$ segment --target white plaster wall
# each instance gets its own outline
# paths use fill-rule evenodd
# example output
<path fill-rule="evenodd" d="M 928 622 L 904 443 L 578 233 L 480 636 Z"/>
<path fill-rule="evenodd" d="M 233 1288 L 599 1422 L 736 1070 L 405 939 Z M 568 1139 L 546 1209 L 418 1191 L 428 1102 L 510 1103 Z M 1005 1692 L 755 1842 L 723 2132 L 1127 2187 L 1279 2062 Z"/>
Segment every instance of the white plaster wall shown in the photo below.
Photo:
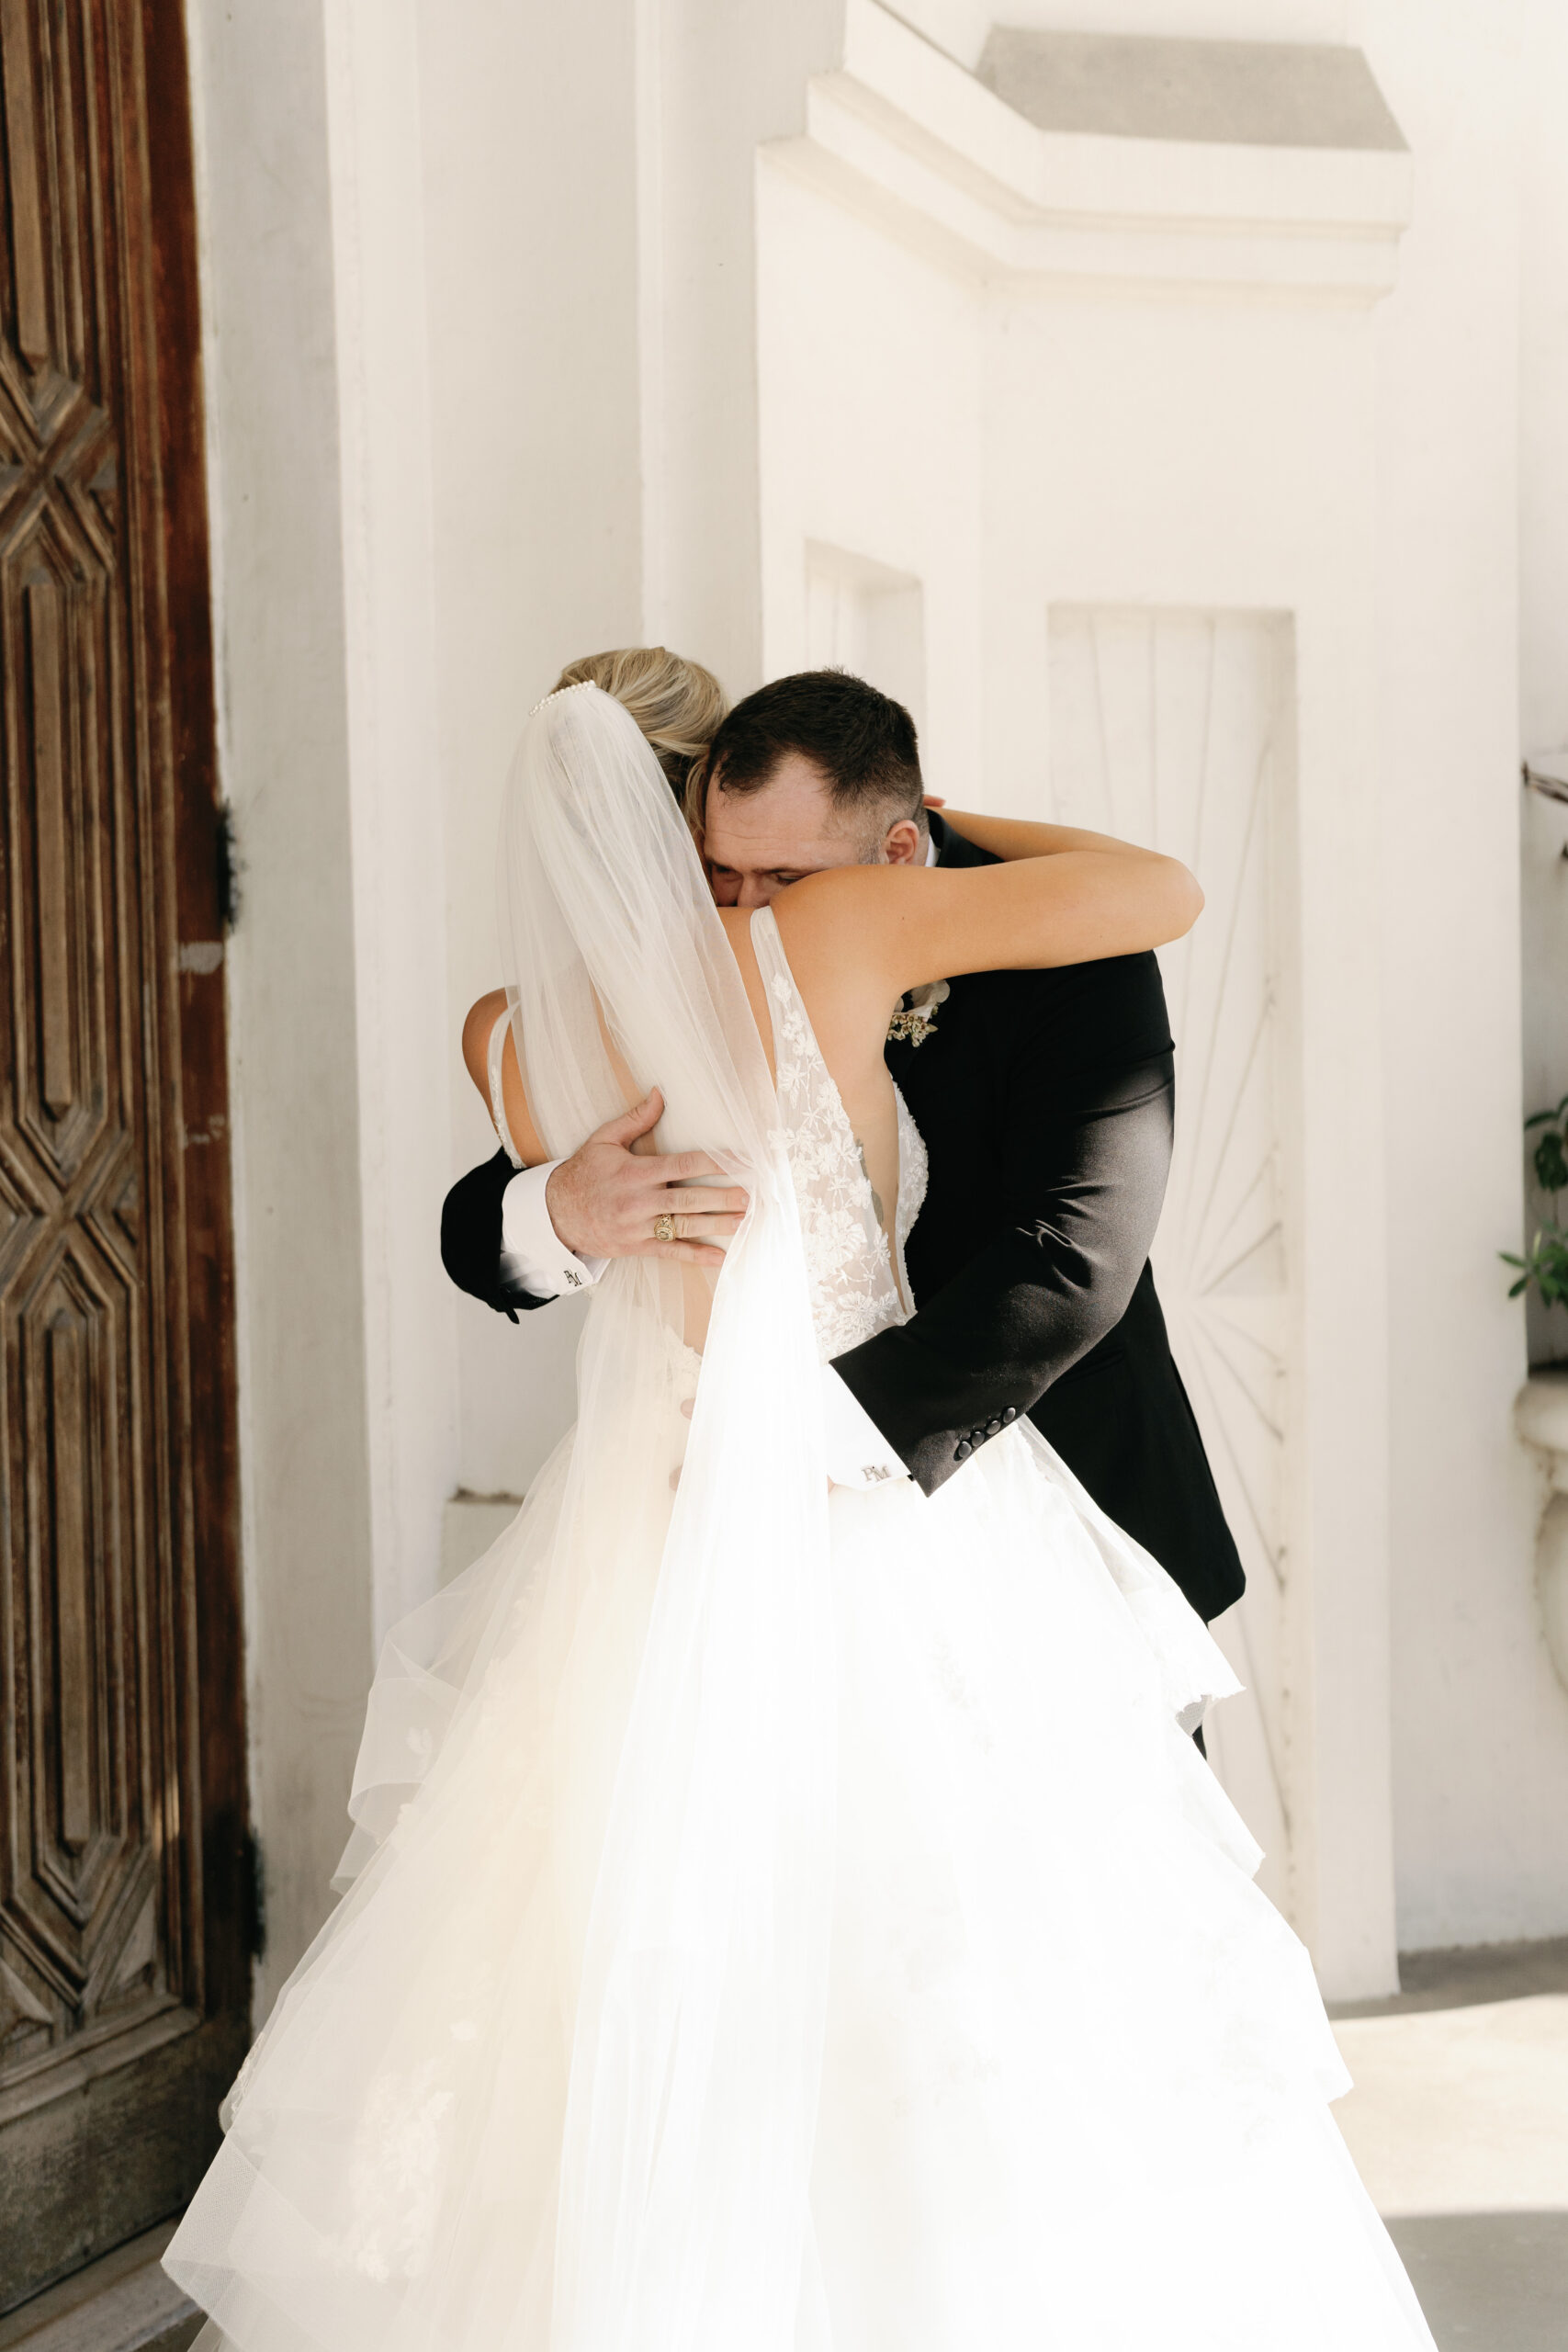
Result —
<path fill-rule="evenodd" d="M 1568 1811 L 1568 1710 L 1545 1654 L 1531 1574 L 1537 1473 L 1514 1436 L 1510 1408 L 1524 1370 L 1523 1322 L 1496 1257 L 1519 1231 L 1518 561 L 1520 107 L 1534 65 L 1520 38 L 1531 11 L 1454 0 L 1438 11 L 1406 0 L 1365 0 L 1357 29 L 1416 157 L 1417 201 L 1396 288 L 1380 318 L 1379 616 L 1383 833 L 1379 916 L 1385 990 L 1384 1065 L 1390 1149 L 1391 1457 L 1396 1834 L 1401 1940 L 1408 1948 L 1561 1933 L 1568 1921 L 1562 1824 Z"/>
<path fill-rule="evenodd" d="M 425 326 L 424 199 L 415 0 L 333 0 L 326 14 L 339 389 L 359 1114 L 375 1638 L 435 1589 L 443 1504 L 457 1473 L 457 1398 L 455 1300 L 431 1241 L 448 1173 L 440 1125 L 431 1110 L 446 1097 L 454 1054 L 446 1002 L 444 845 L 438 794 L 430 379 Z"/>
<path fill-rule="evenodd" d="M 243 860 L 241 921 L 228 951 L 240 1333 L 240 1402 L 253 1813 L 264 1852 L 269 1948 L 258 1987 L 261 2011 L 327 1907 L 327 1879 L 344 1836 L 344 1809 L 372 1657 L 370 1437 L 367 1399 L 361 1140 L 338 362 L 323 26 L 317 0 L 286 0 L 261 15 L 193 0 L 190 17 L 202 257 L 221 764 Z"/>
<path fill-rule="evenodd" d="M 1568 14 L 1547 0 L 1536 0 L 1525 17 L 1520 143 L 1522 261 L 1519 363 L 1520 698 L 1522 743 L 1527 753 L 1568 745 L 1568 144 L 1562 137 L 1562 93 L 1568 89 Z M 1523 796 L 1524 1102 L 1527 1113 L 1557 1103 L 1568 1088 L 1568 807 L 1532 794 Z M 1545 1310 L 1532 1298 L 1529 1315 L 1531 1360 L 1568 1360 L 1568 1306 Z M 1533 1193 L 1527 1202 L 1529 1230 L 1549 1205 Z"/>
<path fill-rule="evenodd" d="M 1103 290 L 998 300 L 992 322 L 987 413 L 987 767 L 996 805 L 1042 812 L 1051 807 L 1045 619 L 1052 605 L 1292 615 L 1296 639 L 1298 831 L 1290 856 L 1299 896 L 1292 1102 L 1283 1133 L 1297 1198 L 1291 1248 L 1300 1314 L 1291 1415 L 1297 1479 L 1289 1543 L 1296 1597 L 1289 1652 L 1280 1663 L 1292 1698 L 1282 1773 L 1297 1831 L 1283 1894 L 1335 1989 L 1389 1981 L 1393 1964 L 1387 1701 L 1383 1202 L 1377 1038 L 1376 777 L 1371 730 L 1372 384 L 1366 314 L 1354 310 L 1241 300 L 1174 302 Z"/>
<path fill-rule="evenodd" d="M 434 591 L 439 673 L 439 754 L 434 797 L 444 824 L 447 893 L 446 967 L 439 997 L 453 1053 L 446 1116 L 426 1102 L 449 1182 L 495 1149 L 494 1130 L 454 1050 L 468 1006 L 499 983 L 495 854 L 502 796 L 513 751 L 527 713 L 570 658 L 641 639 L 640 437 L 634 12 L 629 0 L 590 0 L 571 9 L 481 0 L 421 0 L 420 49 L 430 337 Z M 513 1323 L 457 1294 L 462 1440 L 456 1482 L 475 1493 L 522 1492 L 572 1417 L 573 1361 L 582 1308 L 563 1302 Z M 438 1201 L 423 1239 L 434 1259 Z"/>
<path fill-rule="evenodd" d="M 762 647 L 759 433 L 758 148 L 803 129 L 808 77 L 830 68 L 840 53 L 843 0 L 794 0 L 784 8 L 764 0 L 645 0 L 641 21 L 646 569 L 647 632 L 710 665 L 736 699 L 762 681 Z"/>
<path fill-rule="evenodd" d="M 496 984 L 494 844 L 507 764 L 524 718 L 568 659 L 619 644 L 663 640 L 713 667 L 735 696 L 761 680 L 755 182 L 758 142 L 800 127 L 807 73 L 831 53 L 835 0 L 783 12 L 705 0 L 595 0 L 571 9 L 483 0 L 421 0 L 421 98 L 425 160 L 442 786 L 449 899 L 447 1019 L 454 1038 L 473 998 Z M 476 1302 L 458 1299 L 463 1487 L 520 1493 L 572 1417 L 572 1361 L 586 1302 L 556 1305 L 511 1325 Z M 457 1066 L 448 1159 L 453 1177 L 494 1148 L 489 1121 Z"/>
<path fill-rule="evenodd" d="M 770 677 L 807 666 L 807 544 L 817 541 L 915 579 L 923 594 L 922 760 L 931 788 L 964 806 L 981 791 L 981 445 L 983 295 L 851 215 L 764 150 L 758 172 L 763 669 Z"/>

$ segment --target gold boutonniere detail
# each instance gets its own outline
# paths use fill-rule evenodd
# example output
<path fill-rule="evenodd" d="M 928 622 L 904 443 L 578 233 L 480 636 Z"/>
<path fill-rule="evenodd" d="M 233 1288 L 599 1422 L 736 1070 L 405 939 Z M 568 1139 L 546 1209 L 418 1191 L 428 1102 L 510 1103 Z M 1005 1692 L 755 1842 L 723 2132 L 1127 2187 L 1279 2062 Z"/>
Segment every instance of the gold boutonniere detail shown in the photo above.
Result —
<path fill-rule="evenodd" d="M 948 999 L 951 988 L 946 980 L 940 980 L 923 986 L 906 994 L 890 1021 L 887 1032 L 887 1042 L 906 1040 L 917 1048 L 925 1042 L 934 1026 L 937 1008 Z"/>

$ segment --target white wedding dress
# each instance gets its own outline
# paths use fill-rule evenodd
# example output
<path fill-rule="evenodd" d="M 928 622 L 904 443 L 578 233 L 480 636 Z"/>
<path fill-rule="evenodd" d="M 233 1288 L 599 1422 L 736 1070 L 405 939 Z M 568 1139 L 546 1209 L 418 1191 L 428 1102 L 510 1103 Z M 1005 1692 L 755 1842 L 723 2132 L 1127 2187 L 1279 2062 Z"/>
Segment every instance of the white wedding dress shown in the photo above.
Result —
<path fill-rule="evenodd" d="M 685 1346 L 668 1272 L 625 1262 L 595 1295 L 579 1376 L 582 1418 L 488 1557 L 389 1638 L 373 1694 L 355 1789 L 347 1894 L 288 1988 L 235 2089 L 229 2136 L 165 2259 L 213 2318 L 201 2341 L 253 2352 L 1431 2352 L 1432 2338 L 1327 2109 L 1347 2084 L 1303 1948 L 1251 1882 L 1258 1853 L 1184 1728 L 1235 1683 L 1206 1631 L 1164 1573 L 1107 1521 L 1026 1420 L 1002 1430 L 929 1501 L 910 1485 L 824 1495 L 814 1366 L 905 1315 L 856 1146 L 768 910 L 751 927 L 773 1017 L 777 1094 L 745 1059 L 745 1012 L 658 808 L 629 870 L 667 851 L 704 950 L 649 1012 L 665 1040 L 717 1010 L 732 1061 L 692 1054 L 690 1127 L 728 1115 L 759 1205 L 720 1282 L 703 1358 Z M 604 735 L 635 782 L 636 747 L 594 704 L 541 707 L 529 790 L 546 775 L 570 822 L 540 849 L 558 910 L 595 872 L 572 781 Z M 517 983 L 532 1100 L 550 1094 L 544 1035 L 571 991 L 554 950 Z M 626 1059 L 649 1069 L 622 968 L 584 956 Z M 924 1149 L 900 1101 L 899 1259 L 924 1188 Z M 642 807 L 629 780 L 604 821 L 615 835 Z"/>

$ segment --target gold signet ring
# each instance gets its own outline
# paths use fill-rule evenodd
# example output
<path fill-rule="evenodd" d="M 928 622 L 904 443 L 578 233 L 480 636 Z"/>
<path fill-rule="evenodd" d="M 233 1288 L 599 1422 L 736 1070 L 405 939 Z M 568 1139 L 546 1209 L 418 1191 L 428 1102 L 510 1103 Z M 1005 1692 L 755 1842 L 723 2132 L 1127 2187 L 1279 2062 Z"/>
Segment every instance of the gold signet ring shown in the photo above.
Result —
<path fill-rule="evenodd" d="M 665 1214 L 655 1218 L 653 1225 L 653 1236 L 656 1240 L 668 1243 L 677 1238 L 677 1219 L 672 1215 Z"/>

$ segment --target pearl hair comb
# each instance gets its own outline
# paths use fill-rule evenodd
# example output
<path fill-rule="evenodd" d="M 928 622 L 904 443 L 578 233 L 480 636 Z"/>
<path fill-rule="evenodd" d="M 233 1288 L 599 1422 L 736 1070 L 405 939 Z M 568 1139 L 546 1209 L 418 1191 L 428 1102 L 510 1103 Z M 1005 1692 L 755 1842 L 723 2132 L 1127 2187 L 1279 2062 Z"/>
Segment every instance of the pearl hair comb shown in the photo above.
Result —
<path fill-rule="evenodd" d="M 597 690 L 596 682 L 590 680 L 581 680 L 553 690 L 532 707 L 529 716 L 535 716 L 548 703 L 564 695 L 581 691 Z"/>

